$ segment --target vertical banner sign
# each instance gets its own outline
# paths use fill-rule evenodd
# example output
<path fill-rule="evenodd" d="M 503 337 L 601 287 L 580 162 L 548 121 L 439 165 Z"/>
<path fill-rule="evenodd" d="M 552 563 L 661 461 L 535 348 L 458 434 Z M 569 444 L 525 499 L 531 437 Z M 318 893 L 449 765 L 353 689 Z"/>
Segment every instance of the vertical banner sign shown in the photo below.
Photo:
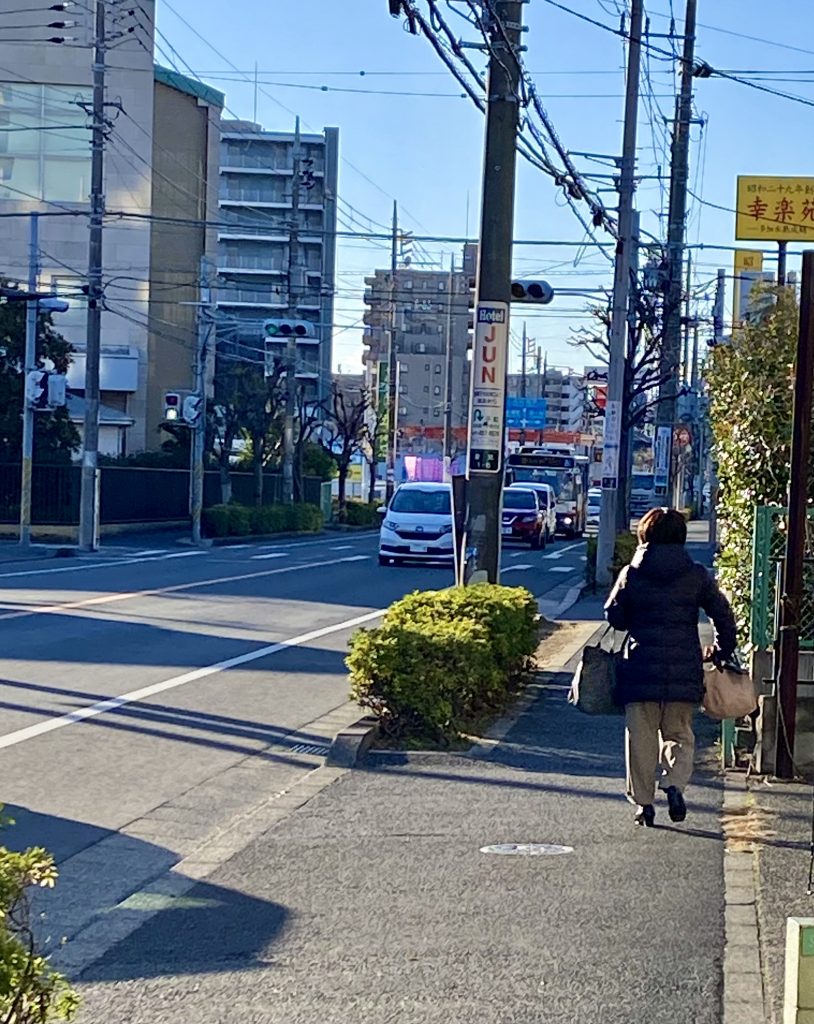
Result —
<path fill-rule="evenodd" d="M 607 401 L 605 411 L 605 421 L 603 445 L 602 478 L 601 487 L 606 490 L 617 490 L 618 484 L 621 432 L 622 403 L 618 401 Z"/>
<path fill-rule="evenodd" d="M 744 320 L 744 308 L 748 302 L 748 296 L 754 282 L 763 270 L 763 252 L 756 250 L 736 249 L 734 255 L 733 317 L 733 323 L 736 327 Z M 721 322 L 723 322 L 723 313 L 721 313 Z"/>
<path fill-rule="evenodd" d="M 474 347 L 472 365 L 472 396 L 469 453 L 469 471 L 494 473 L 501 471 L 504 440 L 504 416 L 509 316 L 508 303 L 478 303 L 476 310 Z"/>
<path fill-rule="evenodd" d="M 671 454 L 672 428 L 668 425 L 662 425 L 657 428 L 655 443 L 655 461 L 654 488 L 657 495 L 665 495 L 668 485 Z"/>

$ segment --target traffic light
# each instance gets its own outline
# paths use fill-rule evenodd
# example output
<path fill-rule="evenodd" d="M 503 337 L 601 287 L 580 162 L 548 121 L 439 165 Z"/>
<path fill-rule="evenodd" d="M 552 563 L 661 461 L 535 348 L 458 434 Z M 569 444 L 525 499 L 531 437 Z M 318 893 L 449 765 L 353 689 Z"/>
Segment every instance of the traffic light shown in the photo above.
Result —
<path fill-rule="evenodd" d="M 49 373 L 47 380 L 47 406 L 52 409 L 65 406 L 67 401 L 67 378 L 65 374 Z"/>
<path fill-rule="evenodd" d="M 200 418 L 202 412 L 203 402 L 202 396 L 198 394 L 190 394 L 185 397 L 183 401 L 182 413 L 184 421 L 191 426 L 196 424 Z"/>
<path fill-rule="evenodd" d="M 293 335 L 296 338 L 312 338 L 316 336 L 314 323 L 307 321 L 283 319 L 269 319 L 264 321 L 263 330 L 265 338 L 284 341 Z"/>
<path fill-rule="evenodd" d="M 181 396 L 177 393 L 170 392 L 165 394 L 164 399 L 164 420 L 169 422 L 179 420 L 181 412 Z"/>
<path fill-rule="evenodd" d="M 554 291 L 548 282 L 541 280 L 513 280 L 511 284 L 511 302 L 548 304 L 554 299 Z"/>
<path fill-rule="evenodd" d="M 29 408 L 42 410 L 48 408 L 48 372 L 43 370 L 33 370 L 28 372 L 26 379 L 26 400 Z"/>

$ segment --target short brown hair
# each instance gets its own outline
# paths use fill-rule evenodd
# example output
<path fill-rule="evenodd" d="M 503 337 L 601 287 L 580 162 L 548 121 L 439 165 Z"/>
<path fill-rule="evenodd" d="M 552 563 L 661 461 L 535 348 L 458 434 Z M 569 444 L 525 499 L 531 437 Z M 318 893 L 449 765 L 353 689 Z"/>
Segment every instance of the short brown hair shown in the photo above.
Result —
<path fill-rule="evenodd" d="M 638 539 L 641 544 L 685 544 L 687 537 L 687 530 L 686 521 L 683 514 L 677 510 L 664 507 L 657 507 L 649 510 L 641 519 L 638 526 Z"/>

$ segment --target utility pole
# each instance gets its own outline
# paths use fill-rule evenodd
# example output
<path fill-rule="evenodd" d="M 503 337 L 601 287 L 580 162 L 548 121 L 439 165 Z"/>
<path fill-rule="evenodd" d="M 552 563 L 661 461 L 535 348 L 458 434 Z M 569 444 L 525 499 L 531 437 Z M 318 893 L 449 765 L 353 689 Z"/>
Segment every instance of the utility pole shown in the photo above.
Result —
<path fill-rule="evenodd" d="M 448 300 L 446 324 L 446 340 L 444 424 L 443 455 L 446 460 L 451 460 L 454 448 L 453 419 L 453 384 L 454 362 L 453 308 L 455 277 L 455 261 L 453 253 L 450 259 L 450 266 L 448 278 Z"/>
<path fill-rule="evenodd" d="M 22 548 L 29 548 L 31 539 L 31 515 L 34 427 L 34 409 L 30 406 L 28 396 L 28 373 L 36 369 L 36 341 L 38 322 L 38 298 L 29 298 L 26 303 L 26 323 L 23 386 L 23 407 L 22 466 L 20 510 L 20 528 L 19 543 Z M 40 263 L 38 232 L 38 213 L 32 211 L 30 219 L 29 260 L 28 290 L 31 295 L 37 294 Z"/>
<path fill-rule="evenodd" d="M 778 287 L 782 287 L 786 285 L 787 271 L 787 243 L 784 239 L 778 242 L 778 259 L 777 282 Z"/>
<path fill-rule="evenodd" d="M 397 359 L 396 345 L 397 297 L 396 285 L 398 258 L 398 204 L 394 200 L 393 209 L 391 249 L 390 297 L 388 343 L 388 399 L 386 479 L 386 503 L 389 504 L 395 488 L 395 471 L 397 440 Z"/>
<path fill-rule="evenodd" d="M 796 775 L 794 759 L 801 609 L 803 595 L 807 517 L 807 501 L 814 366 L 814 250 L 805 250 L 803 257 L 800 320 L 795 371 L 791 451 L 791 465 L 785 557 L 783 567 L 779 623 L 777 685 L 776 689 L 778 717 L 776 735 L 775 777 L 792 780 Z"/>
<path fill-rule="evenodd" d="M 692 265 L 692 254 L 688 253 L 687 259 L 686 280 L 683 325 L 683 382 L 688 385 L 690 381 L 690 357 L 691 313 Z"/>
<path fill-rule="evenodd" d="M 292 217 L 289 236 L 288 271 L 288 302 L 289 314 L 296 320 L 298 313 L 298 301 L 300 297 L 301 269 L 299 262 L 298 232 L 299 224 L 299 206 L 301 179 L 301 154 L 300 121 L 298 116 L 295 121 L 295 130 L 292 154 L 293 164 L 292 189 Z M 294 498 L 293 472 L 294 468 L 294 422 L 296 410 L 296 336 L 293 331 L 287 336 L 285 361 L 286 369 L 286 399 L 283 443 L 283 484 L 282 499 L 284 504 L 293 504 Z"/>
<path fill-rule="evenodd" d="M 631 287 L 632 256 L 637 245 L 633 204 L 635 188 L 635 170 L 643 8 L 643 0 L 632 0 L 629 40 L 623 144 L 619 181 L 619 235 L 616 247 L 604 440 L 603 444 L 602 497 L 597 548 L 596 578 L 599 585 L 605 587 L 611 583 L 619 499 L 620 458 L 622 439 L 622 421 L 627 412 L 623 407 L 626 358 L 626 335 Z"/>
<path fill-rule="evenodd" d="M 635 431 L 630 421 L 630 408 L 623 408 L 621 435 L 617 508 L 617 532 L 626 532 L 630 526 L 630 497 Z M 633 242 L 630 252 L 630 283 L 627 319 L 627 337 L 625 371 L 625 380 L 628 373 L 628 358 L 631 341 L 639 327 L 639 266 L 640 244 L 640 214 L 635 208 L 632 212 L 631 227 L 631 234 Z"/>
<path fill-rule="evenodd" d="M 508 358 L 517 131 L 519 112 L 520 48 L 523 4 L 520 0 L 496 0 L 482 16 L 490 38 L 482 202 L 469 416 L 469 447 L 467 463 L 468 499 L 467 536 L 469 549 L 466 570 L 468 582 L 499 581 L 501 508 L 504 466 L 506 381 Z"/>
<path fill-rule="evenodd" d="M 669 203 L 668 242 L 668 285 L 665 301 L 663 335 L 660 368 L 661 383 L 657 414 L 657 433 L 666 463 L 667 484 L 657 484 L 656 493 L 665 496 L 673 496 L 673 433 L 676 417 L 676 400 L 678 388 L 678 373 L 681 350 L 681 312 L 682 270 L 685 239 L 687 198 L 688 191 L 690 130 L 692 111 L 692 83 L 695 46 L 697 0 L 687 0 L 685 19 L 680 91 L 677 97 L 671 152 L 671 179 Z"/>
<path fill-rule="evenodd" d="M 103 300 L 102 267 L 103 220 L 105 212 L 104 179 L 105 110 L 106 0 L 96 0 L 93 73 L 92 114 L 92 151 L 89 238 L 88 301 L 86 352 L 85 393 L 79 532 L 80 550 L 92 551 L 97 549 L 99 528 L 98 455 L 100 394 L 101 320 Z"/>
<path fill-rule="evenodd" d="M 201 262 L 198 314 L 198 333 L 194 366 L 195 392 L 200 398 L 198 418 L 192 426 L 191 465 L 191 495 L 190 508 L 192 524 L 192 542 L 198 546 L 201 542 L 201 521 L 204 493 L 204 465 L 206 429 L 208 345 L 215 323 L 215 308 L 213 292 L 210 286 L 210 273 L 206 257 L 202 257 Z"/>
<path fill-rule="evenodd" d="M 522 344 L 521 367 L 521 397 L 526 399 L 527 393 L 527 379 L 526 368 L 527 346 L 527 326 L 525 320 L 523 324 Z"/>

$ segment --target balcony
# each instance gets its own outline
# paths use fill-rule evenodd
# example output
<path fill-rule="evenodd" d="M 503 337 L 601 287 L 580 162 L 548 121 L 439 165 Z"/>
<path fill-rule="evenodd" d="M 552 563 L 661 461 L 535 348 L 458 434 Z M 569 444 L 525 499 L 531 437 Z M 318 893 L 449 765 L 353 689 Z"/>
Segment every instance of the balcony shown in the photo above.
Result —
<path fill-rule="evenodd" d="M 258 187 L 236 186 L 226 181 L 226 187 L 221 190 L 220 199 L 221 204 L 229 203 L 256 204 L 287 208 L 291 207 L 291 198 L 284 189 L 277 189 L 265 187 Z"/>
<path fill-rule="evenodd" d="M 272 261 L 269 257 L 257 256 L 236 256 L 230 253 L 219 254 L 219 272 L 223 274 L 232 273 L 249 273 L 272 276 L 283 275 L 287 274 L 287 268 L 284 268 L 282 261 Z"/>
<path fill-rule="evenodd" d="M 284 295 L 270 289 L 262 290 L 243 289 L 239 288 L 233 289 L 220 289 L 217 303 L 218 307 L 250 306 L 271 309 L 287 309 L 288 305 Z"/>

